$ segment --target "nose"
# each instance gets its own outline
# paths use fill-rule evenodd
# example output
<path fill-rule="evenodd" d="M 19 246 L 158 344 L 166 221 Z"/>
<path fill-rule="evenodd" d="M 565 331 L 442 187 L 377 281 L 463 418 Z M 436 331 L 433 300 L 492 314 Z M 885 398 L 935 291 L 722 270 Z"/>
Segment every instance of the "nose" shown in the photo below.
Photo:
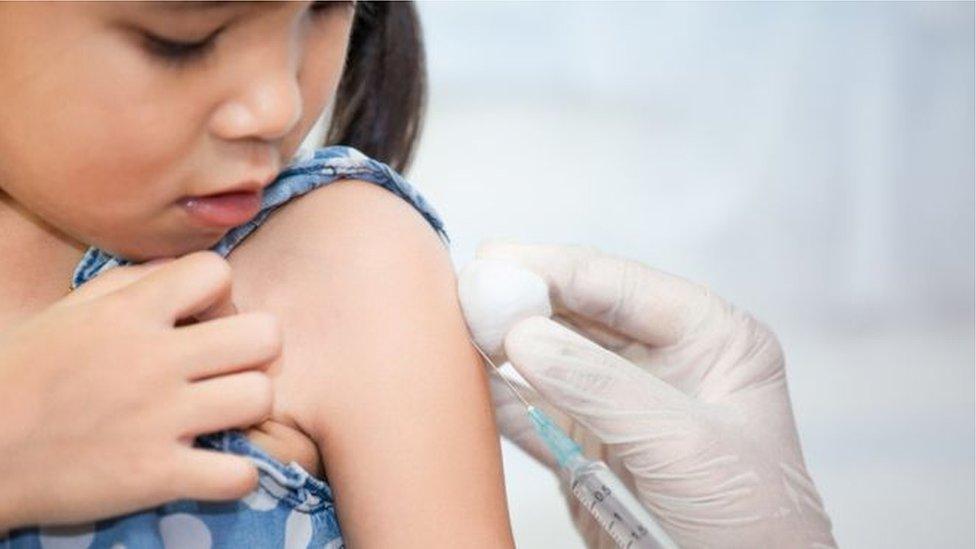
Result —
<path fill-rule="evenodd" d="M 222 138 L 230 140 L 249 138 L 271 141 L 282 140 L 298 123 L 302 117 L 303 100 L 298 78 L 299 73 L 297 59 L 301 56 L 300 52 L 291 51 L 292 47 L 276 47 L 270 52 L 259 53 L 261 58 L 246 64 L 251 68 L 239 71 L 240 84 L 232 95 L 222 104 L 212 117 L 212 132 Z"/>

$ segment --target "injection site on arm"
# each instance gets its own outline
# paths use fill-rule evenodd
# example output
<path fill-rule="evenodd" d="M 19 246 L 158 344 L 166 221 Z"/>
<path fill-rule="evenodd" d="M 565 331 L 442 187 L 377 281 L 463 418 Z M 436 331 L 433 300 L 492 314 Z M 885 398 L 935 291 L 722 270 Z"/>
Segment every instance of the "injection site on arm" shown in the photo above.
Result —
<path fill-rule="evenodd" d="M 279 315 L 285 335 L 284 382 L 296 420 L 318 445 L 325 472 L 335 494 L 337 510 L 346 542 L 356 547 L 430 547 L 431 539 L 473 547 L 513 546 L 502 474 L 500 444 L 492 411 L 486 371 L 468 333 L 457 298 L 455 273 L 448 250 L 422 216 L 406 201 L 375 184 L 346 179 L 314 191 L 268 221 L 262 229 L 261 262 L 269 267 L 250 292 L 261 297 L 263 305 Z"/>

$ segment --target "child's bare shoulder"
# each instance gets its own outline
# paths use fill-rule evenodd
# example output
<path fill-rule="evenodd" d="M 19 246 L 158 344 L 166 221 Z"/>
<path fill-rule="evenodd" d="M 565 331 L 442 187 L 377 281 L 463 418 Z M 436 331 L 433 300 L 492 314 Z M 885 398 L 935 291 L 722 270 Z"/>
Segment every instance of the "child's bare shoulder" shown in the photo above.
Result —
<path fill-rule="evenodd" d="M 342 389 L 351 360 L 371 338 L 374 346 L 381 334 L 372 335 L 361 324 L 375 321 L 375 311 L 384 310 L 395 316 L 398 308 L 420 308 L 403 300 L 424 299 L 427 292 L 446 297 L 450 308 L 454 271 L 448 252 L 427 220 L 406 200 L 375 183 L 345 178 L 326 185 L 285 203 L 227 257 L 233 271 L 233 297 L 240 312 L 259 310 L 275 313 L 281 323 L 284 340 L 283 354 L 269 370 L 275 381 L 275 406 L 272 420 L 312 439 L 312 431 L 321 430 L 322 425 L 311 425 L 321 414 L 323 401 L 339 402 L 341 398 L 328 398 L 329 394 Z M 305 459 L 312 459 L 306 444 L 293 443 L 297 451 L 304 447 Z M 447 308 L 433 303 L 430 314 L 435 315 Z"/>
<path fill-rule="evenodd" d="M 442 244 L 433 228 L 407 200 L 374 183 L 353 179 L 342 179 L 313 190 L 286 203 L 268 217 L 259 228 L 240 244 L 227 258 L 234 271 L 234 296 L 249 300 L 260 300 L 261 305 L 304 306 L 303 302 L 295 302 L 293 297 L 308 292 L 328 291 L 334 277 L 347 273 L 354 273 L 357 279 L 367 280 L 367 275 L 378 274 L 387 277 L 399 271 L 405 275 L 409 266 L 422 266 L 437 257 L 442 268 L 450 263 L 449 252 Z M 330 289 L 350 290 L 346 287 Z"/>

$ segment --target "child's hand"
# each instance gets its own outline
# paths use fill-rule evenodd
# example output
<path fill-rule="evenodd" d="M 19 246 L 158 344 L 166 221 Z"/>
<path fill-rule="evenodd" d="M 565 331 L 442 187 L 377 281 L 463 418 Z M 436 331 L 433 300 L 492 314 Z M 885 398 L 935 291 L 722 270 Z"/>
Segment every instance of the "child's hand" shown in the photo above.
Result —
<path fill-rule="evenodd" d="M 271 415 L 273 394 L 270 380 L 263 369 L 281 353 L 282 340 L 278 319 L 269 313 L 238 314 L 231 300 L 231 272 L 228 262 L 214 252 L 195 252 L 171 261 L 112 268 L 0 337 L 0 537 L 9 529 L 27 525 L 74 523 L 110 517 L 182 498 L 221 500 L 242 497 L 257 486 L 257 471 L 247 458 L 191 447 L 193 438 L 200 434 L 255 424 Z"/>

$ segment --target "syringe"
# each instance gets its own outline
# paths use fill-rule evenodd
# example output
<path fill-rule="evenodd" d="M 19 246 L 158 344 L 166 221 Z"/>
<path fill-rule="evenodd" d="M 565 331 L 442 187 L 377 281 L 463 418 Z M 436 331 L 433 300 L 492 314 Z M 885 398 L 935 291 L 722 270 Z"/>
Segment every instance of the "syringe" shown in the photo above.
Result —
<path fill-rule="evenodd" d="M 526 407 L 529 416 L 537 432 L 553 454 L 574 495 L 621 548 L 644 549 L 670 549 L 678 547 L 656 520 L 641 504 L 614 472 L 601 461 L 587 459 L 575 441 L 539 409 L 529 403 L 500 371 L 498 367 L 473 340 L 473 345 L 492 368 Z"/>

